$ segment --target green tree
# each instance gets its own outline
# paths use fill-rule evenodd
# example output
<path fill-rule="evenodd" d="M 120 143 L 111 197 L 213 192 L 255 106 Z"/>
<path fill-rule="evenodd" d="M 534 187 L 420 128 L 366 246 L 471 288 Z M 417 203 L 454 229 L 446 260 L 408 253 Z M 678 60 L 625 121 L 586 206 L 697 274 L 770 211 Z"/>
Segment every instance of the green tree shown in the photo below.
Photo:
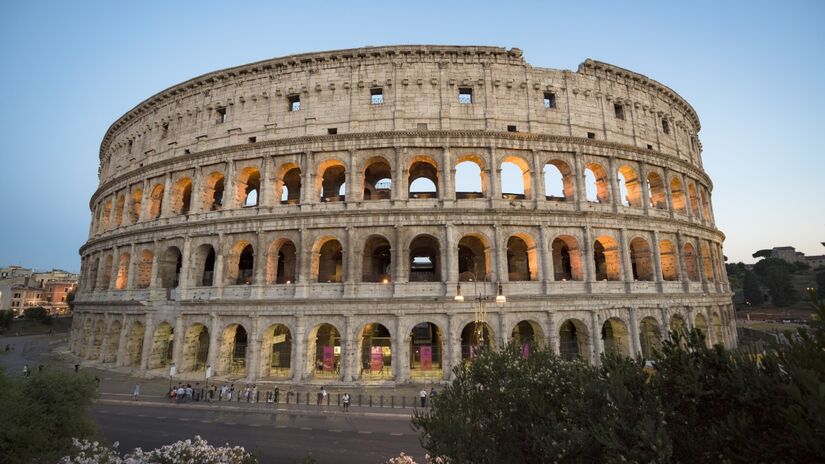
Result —
<path fill-rule="evenodd" d="M 743 294 L 746 302 L 753 306 L 760 306 L 764 300 L 758 277 L 753 272 L 745 270 L 743 281 Z"/>
<path fill-rule="evenodd" d="M 795 268 L 792 264 L 777 258 L 767 258 L 757 262 L 754 266 L 754 271 L 760 278 L 762 284 L 768 288 L 771 301 L 774 305 L 781 307 L 788 306 L 798 301 L 798 295 L 792 284 L 792 280 L 791 275 Z"/>
<path fill-rule="evenodd" d="M 84 373 L 78 374 L 47 370 L 26 379 L 9 377 L 0 369 L 0 414 L 2 425 L 0 429 L 0 454 L 2 462 L 11 464 L 24 463 L 51 463 L 72 452 L 72 438 L 93 438 L 96 433 L 95 423 L 88 417 L 88 410 L 96 393 L 96 384 L 92 376 Z"/>
<path fill-rule="evenodd" d="M 25 309 L 23 314 L 26 319 L 31 320 L 35 320 L 42 321 L 48 316 L 48 312 L 46 308 L 40 307 L 31 307 Z"/>
<path fill-rule="evenodd" d="M 10 327 L 14 318 L 14 314 L 12 310 L 0 310 L 0 327 L 6 328 L 6 329 Z"/>
<path fill-rule="evenodd" d="M 823 270 L 816 273 L 815 278 L 817 286 L 817 291 L 822 294 L 825 295 L 825 270 Z"/>

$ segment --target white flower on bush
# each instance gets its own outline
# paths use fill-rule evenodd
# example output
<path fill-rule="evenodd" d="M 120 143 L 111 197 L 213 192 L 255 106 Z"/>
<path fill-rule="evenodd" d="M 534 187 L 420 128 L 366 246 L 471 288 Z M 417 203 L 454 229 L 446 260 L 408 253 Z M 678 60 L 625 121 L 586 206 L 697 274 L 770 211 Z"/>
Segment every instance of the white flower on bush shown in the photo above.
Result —
<path fill-rule="evenodd" d="M 413 457 L 406 454 L 402 452 L 398 457 L 390 458 L 386 464 L 418 464 Z M 435 457 L 429 455 L 425 455 L 425 464 L 450 464 L 450 461 L 446 458 L 441 456 Z"/>
<path fill-rule="evenodd" d="M 122 456 L 116 452 L 117 442 L 110 449 L 96 442 L 72 439 L 77 452 L 71 456 L 66 456 L 61 459 L 60 464 L 228 464 L 257 464 L 257 459 L 240 446 L 231 447 L 227 444 L 223 447 L 216 447 L 209 444 L 199 436 L 178 442 L 153 450 L 147 451 L 138 448 Z"/>

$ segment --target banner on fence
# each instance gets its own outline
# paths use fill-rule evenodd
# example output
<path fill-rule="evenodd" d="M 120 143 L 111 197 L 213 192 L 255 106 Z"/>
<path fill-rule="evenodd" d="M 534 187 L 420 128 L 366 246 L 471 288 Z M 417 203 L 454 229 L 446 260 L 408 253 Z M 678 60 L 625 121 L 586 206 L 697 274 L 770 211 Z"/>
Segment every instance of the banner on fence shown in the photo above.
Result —
<path fill-rule="evenodd" d="M 333 347 L 329 346 L 323 346 L 323 367 L 324 371 L 328 371 L 329 372 L 333 371 L 334 367 L 334 352 Z"/>
<path fill-rule="evenodd" d="M 383 368 L 383 352 L 381 346 L 372 346 L 371 350 L 370 369 L 375 372 L 380 372 Z"/>
<path fill-rule="evenodd" d="M 432 370 L 432 345 L 421 345 L 420 348 L 420 366 L 421 370 Z"/>

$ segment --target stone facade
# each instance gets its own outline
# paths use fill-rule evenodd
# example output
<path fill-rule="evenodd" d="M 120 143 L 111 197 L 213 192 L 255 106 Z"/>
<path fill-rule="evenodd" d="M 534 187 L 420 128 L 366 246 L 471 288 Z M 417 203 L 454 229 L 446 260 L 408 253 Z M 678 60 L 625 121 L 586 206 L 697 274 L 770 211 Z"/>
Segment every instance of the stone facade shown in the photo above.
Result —
<path fill-rule="evenodd" d="M 449 379 L 451 368 L 472 357 L 478 344 L 547 344 L 568 357 L 581 356 L 596 363 L 605 350 L 647 356 L 672 327 L 699 327 L 711 343 L 736 344 L 730 291 L 722 260 L 723 234 L 715 228 L 710 200 L 711 182 L 702 169 L 698 118 L 689 104 L 668 88 L 644 76 L 589 59 L 575 72 L 531 67 L 518 50 L 489 47 L 399 46 L 304 54 L 260 62 L 207 74 L 163 91 L 138 105 L 110 127 L 100 148 L 100 186 L 92 197 L 89 240 L 81 249 L 82 281 L 76 300 L 71 349 L 92 362 L 159 373 L 173 361 L 182 375 L 201 379 L 208 364 L 216 375 L 254 380 L 386 383 Z M 469 171 L 472 188 L 456 179 Z"/>

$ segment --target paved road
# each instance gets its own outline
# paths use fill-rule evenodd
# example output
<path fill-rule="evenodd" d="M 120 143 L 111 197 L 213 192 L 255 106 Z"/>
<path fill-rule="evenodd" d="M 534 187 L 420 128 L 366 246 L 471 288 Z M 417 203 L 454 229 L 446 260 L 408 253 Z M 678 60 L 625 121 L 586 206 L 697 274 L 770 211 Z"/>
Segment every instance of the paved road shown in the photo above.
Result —
<path fill-rule="evenodd" d="M 129 450 L 136 447 L 151 448 L 199 435 L 211 443 L 239 445 L 257 454 L 262 463 L 298 463 L 310 454 L 320 463 L 358 464 L 381 463 L 403 451 L 416 457 L 419 462 L 423 461 L 424 451 L 419 444 L 418 435 L 410 429 L 408 414 L 389 414 L 369 416 L 319 412 L 312 414 L 287 410 L 263 412 L 237 411 L 215 408 L 206 409 L 197 407 L 130 404 L 126 401 L 109 402 L 104 400 L 93 407 L 93 416 L 99 424 L 106 439 L 120 442 L 119 450 Z"/>

